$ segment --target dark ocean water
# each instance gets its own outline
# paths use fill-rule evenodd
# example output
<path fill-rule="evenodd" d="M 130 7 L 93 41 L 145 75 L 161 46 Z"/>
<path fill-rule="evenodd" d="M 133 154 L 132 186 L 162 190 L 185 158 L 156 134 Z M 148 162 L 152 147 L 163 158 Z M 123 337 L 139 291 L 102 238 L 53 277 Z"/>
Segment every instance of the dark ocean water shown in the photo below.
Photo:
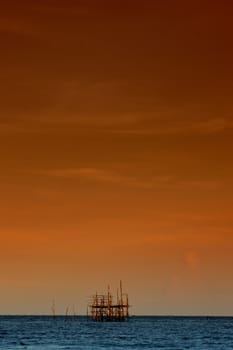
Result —
<path fill-rule="evenodd" d="M 116 350 L 121 349 L 158 349 L 169 350 L 173 349 L 180 350 L 185 349 L 212 350 L 216 349 L 218 350 L 233 349 L 233 318 L 226 317 L 132 317 L 128 322 L 116 323 L 107 322 L 101 323 L 89 321 L 84 317 L 71 317 L 23 316 L 0 316 L 0 349 L 6 350 L 11 349 L 21 349 L 36 350 L 43 349 L 47 350 L 64 349 L 97 349 L 112 349 Z"/>

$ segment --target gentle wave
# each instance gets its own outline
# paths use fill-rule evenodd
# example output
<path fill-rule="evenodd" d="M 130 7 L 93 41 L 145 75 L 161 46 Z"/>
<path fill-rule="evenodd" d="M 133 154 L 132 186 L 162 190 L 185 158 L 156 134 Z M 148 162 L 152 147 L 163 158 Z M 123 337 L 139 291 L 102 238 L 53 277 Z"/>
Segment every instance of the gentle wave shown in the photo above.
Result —
<path fill-rule="evenodd" d="M 180 350 L 185 349 L 196 350 L 228 350 L 233 348 L 233 318 L 229 317 L 133 317 L 127 322 L 92 322 L 85 317 L 59 316 L 55 317 L 45 316 L 0 316 L 0 349 L 4 350 L 13 349 L 44 350 L 71 350 L 76 349 L 91 350 L 110 349 L 114 350 L 123 349 L 147 349 Z"/>

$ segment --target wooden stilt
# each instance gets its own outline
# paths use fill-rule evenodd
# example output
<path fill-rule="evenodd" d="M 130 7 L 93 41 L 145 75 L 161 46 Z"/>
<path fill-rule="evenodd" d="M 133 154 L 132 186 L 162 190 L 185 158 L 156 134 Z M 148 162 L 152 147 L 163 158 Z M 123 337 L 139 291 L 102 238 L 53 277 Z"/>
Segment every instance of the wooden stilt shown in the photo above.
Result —
<path fill-rule="evenodd" d="M 117 292 L 116 302 L 114 302 L 114 299 L 110 291 L 110 287 L 108 285 L 108 290 L 106 295 L 101 295 L 97 293 L 93 296 L 92 296 L 90 301 L 88 305 L 88 309 L 87 314 L 91 314 L 91 319 L 95 321 L 126 321 L 129 317 L 129 307 L 128 294 L 124 293 L 123 294 L 122 283 L 120 280 L 120 297 L 118 294 L 118 289 Z"/>

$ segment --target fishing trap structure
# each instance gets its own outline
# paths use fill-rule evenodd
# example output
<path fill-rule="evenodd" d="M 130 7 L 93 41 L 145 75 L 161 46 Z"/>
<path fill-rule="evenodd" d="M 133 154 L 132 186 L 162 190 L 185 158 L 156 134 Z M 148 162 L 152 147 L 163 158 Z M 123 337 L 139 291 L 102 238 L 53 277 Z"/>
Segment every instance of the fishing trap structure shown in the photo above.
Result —
<path fill-rule="evenodd" d="M 110 287 L 108 285 L 108 290 L 107 294 L 99 294 L 97 293 L 91 297 L 88 303 L 87 311 L 87 315 L 94 321 L 127 321 L 129 317 L 129 303 L 128 294 L 122 292 L 122 283 L 120 280 L 120 291 L 117 290 L 117 295 L 115 299 L 110 291 Z"/>

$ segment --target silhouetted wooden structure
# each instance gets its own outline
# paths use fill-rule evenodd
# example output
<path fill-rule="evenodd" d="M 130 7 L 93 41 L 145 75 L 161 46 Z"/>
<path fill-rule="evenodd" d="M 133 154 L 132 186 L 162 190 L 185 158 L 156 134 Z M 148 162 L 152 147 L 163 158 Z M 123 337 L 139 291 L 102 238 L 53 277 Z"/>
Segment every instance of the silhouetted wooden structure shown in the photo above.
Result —
<path fill-rule="evenodd" d="M 116 301 L 110 292 L 110 288 L 108 286 L 108 293 L 105 295 L 96 294 L 92 296 L 89 302 L 88 307 L 88 316 L 90 316 L 93 321 L 124 321 L 128 320 L 129 316 L 129 305 L 128 294 L 122 292 L 122 283 L 120 280 L 120 293 L 117 292 Z"/>

